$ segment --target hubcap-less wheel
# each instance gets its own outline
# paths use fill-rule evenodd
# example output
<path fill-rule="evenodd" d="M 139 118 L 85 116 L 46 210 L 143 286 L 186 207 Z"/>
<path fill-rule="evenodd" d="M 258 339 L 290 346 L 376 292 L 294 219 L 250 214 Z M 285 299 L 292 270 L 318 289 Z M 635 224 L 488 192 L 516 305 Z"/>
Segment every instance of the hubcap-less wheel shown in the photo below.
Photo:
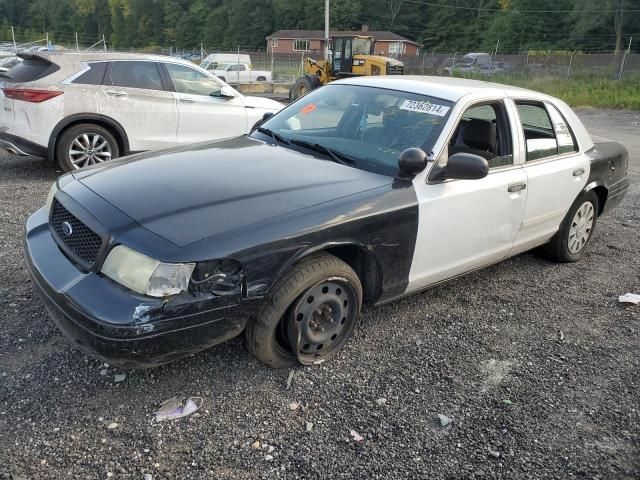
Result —
<path fill-rule="evenodd" d="M 569 252 L 574 255 L 580 252 L 586 244 L 591 234 L 595 214 L 593 204 L 590 202 L 584 202 L 577 211 L 571 223 L 567 244 Z"/>
<path fill-rule="evenodd" d="M 72 164 L 76 169 L 110 160 L 112 155 L 112 150 L 108 141 L 101 135 L 97 133 L 83 133 L 75 138 L 71 143 L 68 154 Z"/>
<path fill-rule="evenodd" d="M 288 339 L 292 349 L 299 359 L 315 363 L 330 355 L 341 347 L 346 342 L 352 323 L 356 321 L 357 303 L 356 290 L 345 278 L 332 278 L 315 285 L 302 294 L 290 310 L 290 315 L 288 319 Z"/>

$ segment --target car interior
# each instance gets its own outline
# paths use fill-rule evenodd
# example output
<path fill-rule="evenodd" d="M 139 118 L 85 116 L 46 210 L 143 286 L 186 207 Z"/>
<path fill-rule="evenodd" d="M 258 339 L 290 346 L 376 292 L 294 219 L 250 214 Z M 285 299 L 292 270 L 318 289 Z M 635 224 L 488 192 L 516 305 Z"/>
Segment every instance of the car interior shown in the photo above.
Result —
<path fill-rule="evenodd" d="M 496 168 L 511 165 L 513 161 L 511 138 L 507 115 L 504 105 L 500 102 L 472 106 L 467 110 L 451 138 L 449 144 L 448 152 L 449 156 L 458 153 L 471 153 L 485 158 L 488 162 L 490 168 Z"/>

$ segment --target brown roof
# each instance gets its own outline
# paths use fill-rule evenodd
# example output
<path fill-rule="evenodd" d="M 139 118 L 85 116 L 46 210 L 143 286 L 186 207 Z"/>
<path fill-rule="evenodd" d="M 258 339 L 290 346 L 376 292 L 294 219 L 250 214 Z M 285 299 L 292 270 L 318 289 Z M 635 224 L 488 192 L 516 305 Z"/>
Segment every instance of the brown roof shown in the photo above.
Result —
<path fill-rule="evenodd" d="M 373 37 L 375 41 L 399 41 L 419 45 L 420 44 L 405 37 L 390 31 L 330 31 L 330 36 L 347 36 L 356 35 L 369 36 Z M 305 39 L 324 40 L 324 30 L 279 30 L 266 37 L 268 39 Z"/>

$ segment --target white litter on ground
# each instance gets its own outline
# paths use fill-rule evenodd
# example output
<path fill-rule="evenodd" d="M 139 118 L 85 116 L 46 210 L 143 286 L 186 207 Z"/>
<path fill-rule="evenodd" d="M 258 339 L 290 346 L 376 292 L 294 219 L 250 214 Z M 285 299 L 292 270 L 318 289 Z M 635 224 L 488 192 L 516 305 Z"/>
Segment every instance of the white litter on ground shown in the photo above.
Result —
<path fill-rule="evenodd" d="M 636 305 L 640 304 L 640 295 L 637 294 L 627 293 L 625 295 L 621 295 L 618 299 L 620 303 L 630 303 Z"/>

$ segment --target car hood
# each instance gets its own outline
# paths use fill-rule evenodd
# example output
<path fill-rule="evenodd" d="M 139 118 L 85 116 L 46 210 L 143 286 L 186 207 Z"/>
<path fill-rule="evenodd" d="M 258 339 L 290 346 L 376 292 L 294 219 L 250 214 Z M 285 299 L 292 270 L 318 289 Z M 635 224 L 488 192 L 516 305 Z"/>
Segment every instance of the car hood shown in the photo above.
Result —
<path fill-rule="evenodd" d="M 242 97 L 246 106 L 256 108 L 267 109 L 275 113 L 284 108 L 283 104 L 275 100 L 267 98 L 261 97 L 247 96 Z"/>
<path fill-rule="evenodd" d="M 273 218 L 275 222 L 279 216 L 392 183 L 392 178 L 349 167 L 280 147 L 272 146 L 246 136 L 211 143 L 196 145 L 118 160 L 73 173 L 74 178 L 130 217 L 140 225 L 179 246 L 184 246 L 194 242 Z"/>

